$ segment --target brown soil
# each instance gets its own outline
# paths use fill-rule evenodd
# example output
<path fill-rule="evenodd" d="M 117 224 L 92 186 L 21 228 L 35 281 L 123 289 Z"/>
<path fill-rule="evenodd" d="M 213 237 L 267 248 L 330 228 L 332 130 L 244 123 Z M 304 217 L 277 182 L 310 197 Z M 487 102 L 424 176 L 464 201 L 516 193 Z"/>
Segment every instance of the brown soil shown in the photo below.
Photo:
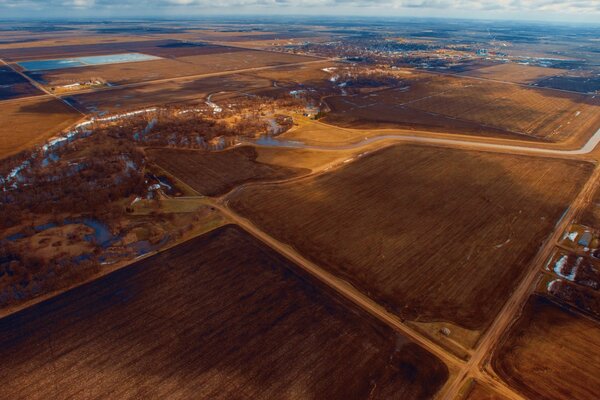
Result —
<path fill-rule="evenodd" d="M 80 82 L 99 78 L 112 84 L 119 85 L 155 80 L 205 74 L 260 67 L 281 65 L 315 60 L 315 58 L 300 56 L 252 50 L 226 52 L 185 56 L 177 58 L 166 58 L 141 62 L 122 63 L 44 71 L 32 75 L 49 86 L 73 82 Z"/>
<path fill-rule="evenodd" d="M 562 69 L 523 65 L 512 63 L 505 63 L 482 68 L 480 68 L 463 73 L 461 75 L 511 82 L 520 83 L 532 83 L 542 78 L 562 74 L 567 71 Z"/>
<path fill-rule="evenodd" d="M 534 295 L 529 300 L 521 316 L 496 353 L 493 363 L 494 367 L 501 377 L 528 397 L 534 399 L 595 399 L 600 391 L 600 339 L 598 323 L 567 310 L 561 307 L 544 297 Z"/>
<path fill-rule="evenodd" d="M 164 398 L 177 399 L 201 398 L 220 399 L 243 398 L 261 399 L 286 398 L 360 399 L 365 398 L 430 399 L 448 378 L 448 370 L 437 358 L 320 287 L 318 283 L 298 274 L 295 266 L 237 227 L 226 226 L 1 320 L 0 325 L 0 379 L 0 397 L 36 399 Z"/>
<path fill-rule="evenodd" d="M 0 157 L 5 157 L 36 145 L 53 136 L 77 121 L 82 116 L 58 100 L 45 98 L 40 99 L 31 99 L 3 104 L 0 114 Z"/>
<path fill-rule="evenodd" d="M 214 153 L 190 150 L 150 149 L 147 153 L 153 161 L 168 172 L 180 179 L 200 193 L 209 196 L 218 196 L 226 193 L 238 185 L 249 182 L 280 180 L 308 173 L 308 169 L 282 167 L 257 161 L 257 151 L 252 147 L 239 147 L 233 149 Z"/>
<path fill-rule="evenodd" d="M 400 86 L 374 93 L 351 96 L 328 97 L 327 102 L 334 111 L 326 118 L 329 122 L 351 126 L 367 127 L 370 123 L 374 127 L 393 127 L 393 123 L 404 128 L 414 125 L 418 128 L 431 127 L 438 130 L 446 126 L 449 133 L 459 133 L 462 128 L 466 133 L 498 136 L 517 135 L 522 138 L 530 137 L 534 139 L 556 142 L 584 139 L 592 135 L 600 126 L 600 100 L 583 95 L 522 87 L 517 85 L 455 77 L 426 74 L 416 74 L 404 78 Z"/>
<path fill-rule="evenodd" d="M 266 185 L 245 188 L 235 193 L 229 201 L 233 209 L 253 221 L 266 232 L 293 247 L 320 266 L 345 279 L 377 301 L 385 305 L 403 318 L 422 321 L 448 321 L 469 329 L 478 330 L 486 328 L 505 301 L 542 243 L 591 172 L 593 165 L 571 161 L 504 155 L 411 145 L 397 145 L 372 154 L 330 173 L 286 184 Z"/>

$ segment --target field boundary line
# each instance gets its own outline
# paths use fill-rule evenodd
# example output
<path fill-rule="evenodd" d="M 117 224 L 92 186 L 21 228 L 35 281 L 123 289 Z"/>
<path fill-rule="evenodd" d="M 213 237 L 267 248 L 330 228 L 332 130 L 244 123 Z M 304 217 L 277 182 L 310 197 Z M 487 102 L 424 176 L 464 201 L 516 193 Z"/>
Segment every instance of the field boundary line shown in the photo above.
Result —
<path fill-rule="evenodd" d="M 541 276 L 539 266 L 544 263 L 552 253 L 559 238 L 572 221 L 591 198 L 597 186 L 600 175 L 600 166 L 596 163 L 595 167 L 584 186 L 575 197 L 556 225 L 553 232 L 546 238 L 536 255 L 528 265 L 529 270 L 518 285 L 488 328 L 482 335 L 470 359 L 464 366 L 462 371 L 452 386 L 445 399 L 452 400 L 457 396 L 460 389 L 470 377 L 484 376 L 491 380 L 496 381 L 487 371 L 487 366 L 502 338 L 518 318 L 527 300 L 535 289 Z"/>
<path fill-rule="evenodd" d="M 426 74 L 430 74 L 446 76 L 450 76 L 460 78 L 464 78 L 481 81 L 485 81 L 510 85 L 518 86 L 529 89 L 535 89 L 558 92 L 578 95 L 588 97 L 598 95 L 593 93 L 570 91 L 571 90 L 560 89 L 548 87 L 534 86 L 523 83 L 500 80 L 496 79 L 473 76 L 459 74 L 446 72 L 429 70 L 423 70 L 417 69 L 418 71 Z M 544 78 L 547 79 L 548 77 Z"/>
<path fill-rule="evenodd" d="M 12 66 L 2 59 L 0 59 L 1 63 L 9 68 L 14 72 L 18 74 L 27 80 L 35 87 L 40 90 L 47 95 L 52 97 L 66 105 L 70 108 L 76 111 L 79 115 L 87 116 L 87 114 L 83 112 L 62 98 L 50 92 L 44 87 L 36 81 L 24 73 L 12 67 Z"/>
<path fill-rule="evenodd" d="M 225 71 L 215 72 L 211 72 L 193 75 L 187 75 L 183 76 L 136 82 L 127 83 L 122 85 L 106 86 L 99 88 L 88 89 L 75 92 L 57 95 L 57 97 L 67 97 L 76 96 L 82 94 L 96 93 L 121 89 L 124 89 L 156 84 L 174 82 L 207 78 L 239 74 L 256 71 L 259 71 L 312 64 L 331 62 L 330 60 L 326 59 L 324 60 L 314 60 L 301 62 L 276 65 L 271 65 L 259 67 L 255 67 Z"/>
<path fill-rule="evenodd" d="M 449 364 L 450 368 L 466 364 L 465 361 L 452 354 L 436 343 L 418 333 L 403 323 L 399 319 L 373 300 L 359 291 L 347 282 L 337 277 L 305 258 L 290 246 L 275 239 L 248 220 L 231 210 L 224 204 L 213 202 L 213 206 L 223 213 L 228 218 L 264 243 L 292 261 L 311 275 L 382 322 L 403 334 Z"/>

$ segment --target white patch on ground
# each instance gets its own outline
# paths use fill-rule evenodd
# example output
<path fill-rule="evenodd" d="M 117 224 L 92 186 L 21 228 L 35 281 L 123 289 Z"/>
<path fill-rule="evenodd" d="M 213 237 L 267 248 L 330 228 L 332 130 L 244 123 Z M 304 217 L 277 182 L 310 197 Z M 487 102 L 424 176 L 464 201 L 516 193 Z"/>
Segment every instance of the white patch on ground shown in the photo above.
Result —
<path fill-rule="evenodd" d="M 554 289 L 556 284 L 562 281 L 559 279 L 555 279 L 547 284 L 547 291 L 550 293 L 552 293 Z"/>
<path fill-rule="evenodd" d="M 557 260 L 554 266 L 553 270 L 555 274 L 561 277 L 570 281 L 574 281 L 579 264 L 581 262 L 578 258 L 578 262 L 571 268 L 571 272 L 569 274 L 565 274 L 565 270 L 568 266 L 567 263 L 568 259 L 568 255 L 564 255 Z"/>

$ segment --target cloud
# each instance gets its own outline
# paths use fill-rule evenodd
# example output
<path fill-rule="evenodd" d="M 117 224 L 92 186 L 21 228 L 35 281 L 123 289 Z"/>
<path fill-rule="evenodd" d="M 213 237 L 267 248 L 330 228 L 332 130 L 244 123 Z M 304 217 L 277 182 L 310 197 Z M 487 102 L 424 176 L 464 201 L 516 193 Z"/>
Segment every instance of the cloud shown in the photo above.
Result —
<path fill-rule="evenodd" d="M 527 13 L 541 14 L 546 13 L 585 14 L 600 15 L 600 0 L 221 0 L 217 1 L 213 0 L 0 0 L 0 15 L 3 9 L 42 10 L 69 13 L 69 10 L 88 10 L 91 16 L 94 10 L 108 12 L 120 9 L 138 10 L 142 14 L 160 13 L 167 10 L 191 16 L 206 11 L 230 13 L 242 10 L 248 11 L 267 12 L 271 14 L 284 13 L 294 10 L 298 12 L 307 11 L 333 11 L 343 9 L 347 15 L 353 10 L 357 10 L 357 15 L 362 15 L 360 10 L 367 8 L 382 15 L 388 15 L 389 10 L 432 10 L 442 13 L 446 10 L 455 12 L 466 11 L 465 16 L 469 16 L 468 12 Z"/>

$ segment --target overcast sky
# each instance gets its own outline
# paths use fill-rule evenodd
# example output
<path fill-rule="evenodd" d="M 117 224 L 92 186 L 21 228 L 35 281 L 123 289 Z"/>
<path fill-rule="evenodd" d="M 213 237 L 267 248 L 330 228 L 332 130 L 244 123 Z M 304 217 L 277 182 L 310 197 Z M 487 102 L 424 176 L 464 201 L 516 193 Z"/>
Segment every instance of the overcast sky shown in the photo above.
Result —
<path fill-rule="evenodd" d="M 600 0 L 214 0 L 210 1 L 204 0 L 0 0 L 0 18 L 14 18 L 99 17 L 103 18 L 163 16 L 167 17 L 188 16 L 251 14 L 270 15 L 288 14 L 311 15 L 351 15 L 366 16 L 370 15 L 401 16 L 518 19 L 581 22 L 600 22 Z"/>

